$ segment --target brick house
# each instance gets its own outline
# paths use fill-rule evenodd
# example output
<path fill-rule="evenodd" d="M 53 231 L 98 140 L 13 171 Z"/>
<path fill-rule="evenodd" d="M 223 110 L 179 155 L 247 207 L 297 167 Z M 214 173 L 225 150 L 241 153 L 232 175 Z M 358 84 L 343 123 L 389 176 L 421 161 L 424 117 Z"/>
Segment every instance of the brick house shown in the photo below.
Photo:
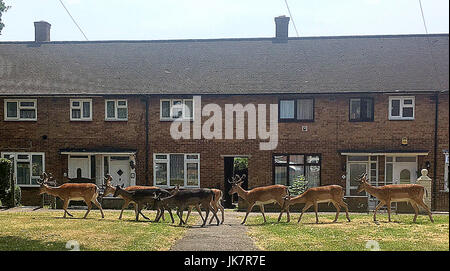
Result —
<path fill-rule="evenodd" d="M 323 37 L 287 38 L 289 17 L 277 17 L 275 38 L 219 39 L 193 40 L 50 42 L 50 24 L 36 21 L 36 40 L 31 42 L 0 42 L 0 155 L 14 160 L 16 181 L 22 188 L 24 205 L 40 205 L 36 180 L 43 170 L 50 172 L 63 183 L 69 178 L 83 177 L 100 184 L 105 173 L 112 174 L 116 183 L 168 186 L 178 184 L 195 187 L 214 187 L 227 190 L 227 180 L 233 173 L 230 165 L 235 157 L 248 158 L 248 188 L 277 183 L 290 185 L 295 177 L 304 175 L 310 186 L 338 184 L 346 188 L 347 201 L 357 200 L 362 195 L 357 193 L 353 178 L 366 171 L 374 185 L 415 182 L 419 170 L 427 167 L 432 180 L 432 210 L 448 210 L 449 83 L 448 34 Z M 171 139 L 170 128 L 173 118 L 180 117 L 193 124 L 193 117 L 204 122 L 210 117 L 187 114 L 177 109 L 179 104 L 187 108 L 198 108 L 193 102 L 194 97 L 201 97 L 201 105 L 216 104 L 223 110 L 226 104 L 278 104 L 278 144 L 274 150 L 260 150 L 259 143 L 265 141 L 246 137 L 242 139 Z M 369 199 L 369 208 L 375 205 L 374 199 Z M 221 117 L 225 123 L 225 113 Z"/>

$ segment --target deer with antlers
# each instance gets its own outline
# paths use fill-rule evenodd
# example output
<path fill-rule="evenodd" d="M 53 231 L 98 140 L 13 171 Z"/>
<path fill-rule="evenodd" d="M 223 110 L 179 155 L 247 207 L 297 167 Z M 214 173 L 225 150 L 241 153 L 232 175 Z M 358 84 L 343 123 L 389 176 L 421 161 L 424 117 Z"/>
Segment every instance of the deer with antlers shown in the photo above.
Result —
<path fill-rule="evenodd" d="M 336 222 L 338 219 L 340 211 L 340 207 L 344 208 L 346 212 L 346 217 L 349 222 L 351 221 L 349 217 L 347 204 L 343 201 L 344 193 L 343 188 L 338 185 L 329 185 L 325 186 L 317 187 L 310 188 L 306 191 L 300 195 L 294 197 L 286 196 L 285 199 L 285 209 L 289 210 L 289 206 L 298 203 L 305 203 L 305 205 L 301 212 L 300 216 L 297 222 L 299 223 L 302 217 L 304 212 L 314 205 L 314 209 L 316 217 L 316 224 L 319 222 L 318 217 L 318 203 L 331 203 L 335 206 L 336 210 L 336 216 L 333 222 Z M 283 208 L 280 213 L 279 220 L 281 217 L 283 212 Z"/>
<path fill-rule="evenodd" d="M 424 186 L 416 184 L 398 184 L 388 185 L 377 187 L 370 185 L 367 181 L 367 174 L 364 174 L 359 177 L 358 193 L 365 191 L 371 195 L 377 198 L 380 202 L 376 207 L 374 211 L 374 216 L 373 218 L 376 223 L 376 211 L 386 204 L 388 212 L 388 221 L 391 222 L 391 202 L 409 202 L 415 210 L 415 214 L 413 222 L 415 222 L 418 215 L 418 206 L 423 207 L 427 212 L 431 222 L 434 222 L 431 212 L 427 205 L 424 203 L 423 198 L 426 191 Z"/>
<path fill-rule="evenodd" d="M 244 174 L 241 176 L 237 175 L 232 177 L 232 181 L 227 180 L 232 186 L 229 192 L 229 195 L 237 194 L 248 203 L 248 206 L 245 218 L 240 224 L 244 224 L 246 220 L 254 205 L 259 205 L 262 214 L 264 219 L 264 223 L 266 223 L 266 220 L 264 212 L 264 204 L 278 203 L 283 210 L 284 206 L 284 198 L 289 195 L 289 191 L 287 187 L 283 185 L 271 185 L 262 187 L 258 187 L 250 190 L 245 190 L 240 186 L 243 182 L 246 175 Z M 286 209 L 287 217 L 287 221 L 290 222 L 290 216 L 289 209 Z M 281 214 L 277 221 L 280 222 Z"/>
<path fill-rule="evenodd" d="M 74 217 L 66 210 L 71 200 L 83 200 L 88 207 L 88 209 L 83 218 L 86 218 L 90 211 L 93 203 L 98 207 L 100 211 L 103 219 L 104 215 L 101 205 L 97 199 L 99 195 L 99 191 L 98 187 L 94 184 L 90 183 L 66 183 L 56 187 L 49 186 L 49 177 L 47 173 L 43 172 L 43 175 L 38 183 L 40 186 L 40 194 L 46 193 L 53 196 L 58 197 L 63 200 L 64 218 L 68 215 L 71 217 Z"/>
<path fill-rule="evenodd" d="M 112 182 L 112 176 L 108 174 L 104 179 L 104 191 L 102 196 L 104 197 L 110 195 L 114 195 L 116 191 L 116 188 L 112 185 L 111 180 Z M 137 207 L 137 203 L 133 201 L 131 197 L 124 196 L 120 194 L 117 195 L 124 200 L 120 214 L 118 220 L 122 219 L 122 217 L 124 209 L 128 207 L 130 203 L 134 205 L 135 212 Z M 132 191 L 150 189 L 159 189 L 159 187 L 153 186 L 129 186 L 123 189 L 130 192 Z M 160 209 L 157 209 L 157 218 L 159 215 Z M 164 221 L 164 214 L 162 217 Z"/>

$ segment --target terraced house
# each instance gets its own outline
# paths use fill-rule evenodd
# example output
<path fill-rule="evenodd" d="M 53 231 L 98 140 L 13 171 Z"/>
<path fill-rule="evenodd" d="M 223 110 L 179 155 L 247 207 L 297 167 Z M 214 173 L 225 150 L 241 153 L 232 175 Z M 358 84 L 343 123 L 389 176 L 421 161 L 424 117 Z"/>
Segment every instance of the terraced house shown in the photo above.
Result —
<path fill-rule="evenodd" d="M 82 178 L 101 184 L 104 174 L 110 173 L 116 183 L 166 186 L 213 187 L 228 190 L 226 179 L 233 174 L 233 158 L 238 157 L 248 158 L 248 188 L 277 183 L 290 185 L 296 177 L 304 175 L 310 186 L 337 184 L 345 187 L 348 203 L 360 202 L 362 194 L 357 193 L 354 178 L 366 171 L 374 185 L 415 182 L 421 169 L 428 168 L 432 183 L 432 210 L 448 210 L 449 80 L 449 34 L 419 35 L 348 36 L 289 38 L 288 34 L 289 17 L 275 18 L 276 33 L 274 38 L 125 41 L 50 41 L 50 23 L 35 22 L 35 42 L 0 42 L 0 155 L 14 160 L 16 182 L 22 189 L 24 205 L 40 205 L 36 181 L 42 171 L 52 172 L 57 180 L 65 183 L 70 178 Z M 278 106 L 278 143 L 274 150 L 259 150 L 259 143 L 265 140 L 248 137 L 228 139 L 172 139 L 170 132 L 172 121 L 179 118 L 191 125 L 196 120 L 207 121 L 210 116 L 195 114 L 193 109 L 199 106 L 193 102 L 195 96 L 200 96 L 202 105 L 215 104 L 224 109 L 226 104 L 274 104 Z M 369 198 L 368 205 L 371 209 L 376 200 Z M 225 113 L 221 117 L 225 123 Z"/>

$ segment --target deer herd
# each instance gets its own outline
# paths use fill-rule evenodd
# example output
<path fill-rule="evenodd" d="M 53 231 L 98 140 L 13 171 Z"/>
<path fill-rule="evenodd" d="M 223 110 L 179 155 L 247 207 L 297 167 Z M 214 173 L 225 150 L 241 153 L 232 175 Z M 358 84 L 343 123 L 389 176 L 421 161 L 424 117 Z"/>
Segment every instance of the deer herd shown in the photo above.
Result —
<path fill-rule="evenodd" d="M 87 218 L 93 203 L 98 207 L 103 219 L 104 213 L 98 198 L 110 195 L 122 198 L 124 202 L 119 216 L 122 220 L 123 211 L 131 202 L 134 206 L 136 222 L 141 214 L 144 219 L 151 220 L 141 212 L 145 207 L 152 206 L 157 212 L 154 222 L 159 222 L 160 218 L 165 219 L 164 212 L 168 212 L 171 218 L 172 223 L 174 223 L 172 209 L 176 209 L 176 213 L 180 221 L 179 226 L 186 224 L 192 209 L 196 208 L 202 220 L 202 227 L 206 226 L 210 211 L 212 215 L 209 224 L 215 219 L 217 225 L 224 223 L 224 208 L 221 203 L 223 195 L 222 191 L 218 189 L 200 188 L 162 188 L 154 186 L 131 186 L 124 188 L 118 185 L 112 186 L 112 178 L 109 174 L 104 180 L 102 195 L 98 186 L 91 183 L 66 183 L 59 186 L 54 186 L 56 183 L 52 175 L 44 172 L 38 184 L 40 185 L 40 194 L 48 194 L 59 198 L 63 201 L 64 219 L 66 215 L 72 216 L 67 209 L 70 201 L 84 200 L 88 208 L 83 218 Z M 344 201 L 344 189 L 338 185 L 330 185 L 310 188 L 300 195 L 291 196 L 288 187 L 283 185 L 272 185 L 246 190 L 241 187 L 246 174 L 241 176 L 237 175 L 227 181 L 232 185 L 228 195 L 238 194 L 248 205 L 246 214 L 241 224 L 245 223 L 249 214 L 255 205 L 258 205 L 266 224 L 266 219 L 264 211 L 264 205 L 273 203 L 277 203 L 281 209 L 278 219 L 280 221 L 285 211 L 287 215 L 287 222 L 290 222 L 289 206 L 300 203 L 305 203 L 297 222 L 301 220 L 303 213 L 313 206 L 317 223 L 319 223 L 318 214 L 318 203 L 324 203 L 333 204 L 336 209 L 336 215 L 333 223 L 338 220 L 341 207 L 345 209 L 347 221 L 351 222 L 347 205 Z M 375 207 L 373 219 L 376 223 L 376 213 L 382 206 L 387 205 L 388 219 L 391 223 L 391 202 L 407 202 L 411 204 L 415 212 L 414 223 L 418 215 L 418 205 L 426 210 L 431 221 L 434 222 L 430 210 L 423 200 L 424 194 L 427 192 L 423 186 L 416 184 L 410 184 L 388 185 L 376 187 L 371 185 L 367 180 L 367 174 L 363 174 L 358 178 L 359 183 L 358 192 L 365 191 L 379 200 L 379 204 Z M 187 216 L 183 220 L 183 211 L 188 210 Z M 216 214 L 221 210 L 221 221 Z M 206 211 L 205 218 L 202 214 L 202 207 Z"/>

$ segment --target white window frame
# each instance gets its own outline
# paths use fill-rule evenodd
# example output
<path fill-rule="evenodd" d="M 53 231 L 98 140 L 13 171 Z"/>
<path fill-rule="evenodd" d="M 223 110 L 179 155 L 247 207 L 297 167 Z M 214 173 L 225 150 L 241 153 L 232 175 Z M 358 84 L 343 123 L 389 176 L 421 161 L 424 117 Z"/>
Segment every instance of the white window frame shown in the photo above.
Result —
<path fill-rule="evenodd" d="M 70 99 L 70 120 L 73 121 L 92 121 L 93 114 L 92 107 L 92 99 Z M 90 115 L 88 118 L 84 117 L 83 116 L 83 103 L 85 102 L 89 102 L 90 110 Z M 81 111 L 80 114 L 80 118 L 73 118 L 72 115 L 72 110 L 74 109 L 78 109 Z M 75 107 L 73 106 L 73 102 L 79 102 L 80 104 L 79 106 Z"/>
<path fill-rule="evenodd" d="M 160 121 L 172 121 L 176 120 L 189 121 L 193 121 L 194 119 L 194 107 L 195 109 L 194 100 L 192 99 L 160 99 Z M 173 114 L 173 111 L 174 105 L 172 104 L 176 101 L 181 101 L 183 106 L 182 113 L 182 117 L 180 118 L 175 118 Z M 169 102 L 170 106 L 169 117 L 163 117 L 162 114 L 162 104 L 164 101 Z M 191 101 L 192 103 L 192 109 L 191 116 L 189 117 L 185 117 L 186 115 L 186 101 Z"/>
<path fill-rule="evenodd" d="M 105 101 L 105 120 L 108 121 L 128 121 L 128 103 L 126 99 L 108 99 L 106 100 Z M 115 103 L 114 108 L 115 112 L 114 113 L 114 117 L 108 117 L 107 112 L 107 106 L 108 102 L 113 102 Z M 127 110 L 127 114 L 126 118 L 118 118 L 118 109 L 121 108 L 126 108 Z M 119 102 L 125 102 L 125 105 L 119 105 Z"/>
<path fill-rule="evenodd" d="M 14 176 L 13 176 L 15 184 L 21 187 L 39 187 L 39 184 L 31 184 L 32 179 L 37 179 L 38 176 L 33 176 L 32 173 L 32 156 L 35 155 L 41 155 L 42 157 L 42 169 L 44 173 L 45 171 L 45 153 L 43 152 L 2 152 L 1 155 L 2 158 L 5 158 L 6 155 L 13 155 L 14 157 Z M 30 166 L 30 184 L 18 184 L 17 181 L 17 162 L 29 162 Z M 28 155 L 29 157 L 28 159 L 24 160 L 18 161 L 18 156 L 21 155 Z"/>
<path fill-rule="evenodd" d="M 449 169 L 449 154 L 448 152 L 444 152 L 445 157 L 444 164 L 445 168 L 444 169 L 444 192 L 449 192 L 449 185 L 448 181 Z"/>
<path fill-rule="evenodd" d="M 190 188 L 199 188 L 200 186 L 200 154 L 198 153 L 154 153 L 153 156 L 153 183 L 155 186 L 162 187 L 173 187 L 170 183 L 170 155 L 177 154 L 183 154 L 184 156 L 184 182 L 183 187 Z M 198 185 L 193 186 L 191 185 L 187 186 L 187 164 L 189 163 L 197 163 L 198 165 Z M 166 163 L 167 165 L 167 185 L 156 184 L 156 172 L 155 168 L 157 163 Z M 167 157 L 164 159 L 157 159 L 156 156 L 158 155 L 164 155 Z M 198 157 L 195 159 L 188 159 L 189 154 L 190 155 L 195 155 Z"/>
<path fill-rule="evenodd" d="M 4 102 L 4 120 L 7 121 L 37 121 L 37 99 L 5 99 Z M 17 117 L 8 117 L 7 114 L 7 103 L 11 103 L 12 102 L 17 104 Z M 20 111 L 25 109 L 29 110 L 31 109 L 35 111 L 35 118 L 21 118 L 20 115 Z M 20 103 L 23 102 L 33 102 L 35 106 L 21 106 Z"/>
<path fill-rule="evenodd" d="M 390 96 L 389 99 L 389 120 L 414 120 L 415 118 L 415 97 L 413 96 Z M 393 116 L 391 115 L 392 111 L 392 101 L 395 100 L 400 100 L 399 116 Z M 406 108 L 412 108 L 413 110 L 413 116 L 411 117 L 403 117 L 403 109 Z M 412 104 L 406 104 L 405 106 L 404 101 L 406 100 L 412 100 Z"/>

